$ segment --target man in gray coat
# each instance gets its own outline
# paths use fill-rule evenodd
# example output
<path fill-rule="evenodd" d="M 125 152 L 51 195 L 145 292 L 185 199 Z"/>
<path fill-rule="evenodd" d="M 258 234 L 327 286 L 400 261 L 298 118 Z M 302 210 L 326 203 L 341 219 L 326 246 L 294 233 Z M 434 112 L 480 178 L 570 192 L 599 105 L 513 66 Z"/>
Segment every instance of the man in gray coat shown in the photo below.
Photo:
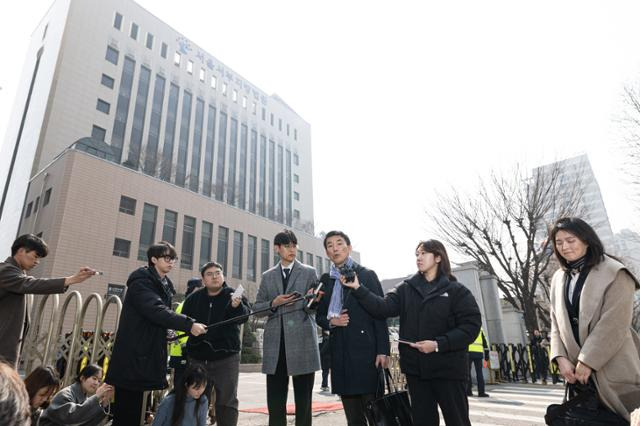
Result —
<path fill-rule="evenodd" d="M 0 343 L 0 358 L 16 368 L 17 366 L 22 339 L 28 328 L 28 321 L 25 294 L 52 294 L 65 292 L 69 285 L 80 283 L 96 274 L 95 270 L 84 266 L 74 275 L 64 278 L 40 279 L 29 276 L 25 273 L 39 264 L 40 259 L 46 257 L 48 253 L 48 247 L 43 240 L 33 234 L 26 234 L 17 238 L 12 245 L 11 251 L 12 255 L 3 262 L 0 262 Z"/>
<path fill-rule="evenodd" d="M 314 268 L 296 261 L 297 239 L 293 231 L 285 230 L 274 237 L 274 248 L 280 257 L 280 263 L 263 274 L 253 310 L 267 309 L 268 318 L 264 331 L 262 372 L 267 375 L 267 402 L 269 414 L 269 426 L 286 426 L 286 407 L 289 379 L 292 375 L 296 410 L 296 426 L 310 426 L 312 394 L 315 372 L 320 369 L 320 362 L 314 314 L 308 309 L 306 300 L 293 301 L 298 297 L 309 293 L 317 284 L 317 276 Z"/>

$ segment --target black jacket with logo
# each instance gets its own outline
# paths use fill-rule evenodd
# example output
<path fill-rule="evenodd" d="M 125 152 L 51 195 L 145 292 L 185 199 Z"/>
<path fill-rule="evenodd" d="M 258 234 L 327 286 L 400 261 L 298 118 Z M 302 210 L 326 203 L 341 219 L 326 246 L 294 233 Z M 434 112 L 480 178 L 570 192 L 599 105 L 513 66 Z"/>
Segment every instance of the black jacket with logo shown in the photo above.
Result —
<path fill-rule="evenodd" d="M 400 316 L 400 326 L 399 331 L 400 339 L 410 341 L 434 340 L 438 342 L 438 351 L 428 354 L 422 353 L 406 344 L 399 343 L 400 365 L 403 373 L 427 379 L 467 380 L 468 373 L 467 354 L 468 347 L 475 339 L 481 327 L 481 314 L 473 294 L 464 286 L 443 276 L 430 283 L 426 281 L 422 274 L 418 273 L 399 284 L 383 298 L 372 293 L 363 285 L 353 293 L 356 298 L 372 315 L 381 318 Z"/>
<path fill-rule="evenodd" d="M 240 305 L 236 308 L 231 307 L 231 297 L 234 291 L 224 283 L 221 292 L 215 296 L 209 296 L 206 288 L 201 288 L 190 295 L 185 301 L 182 309 L 182 313 L 194 318 L 199 322 L 209 325 L 226 320 L 248 314 L 250 310 L 247 300 L 243 297 Z M 240 351 L 240 325 L 249 319 L 245 318 L 239 321 L 217 327 L 210 327 L 205 335 L 196 337 L 190 336 L 187 342 L 186 349 L 187 355 L 199 360 L 215 360 L 224 358 Z"/>

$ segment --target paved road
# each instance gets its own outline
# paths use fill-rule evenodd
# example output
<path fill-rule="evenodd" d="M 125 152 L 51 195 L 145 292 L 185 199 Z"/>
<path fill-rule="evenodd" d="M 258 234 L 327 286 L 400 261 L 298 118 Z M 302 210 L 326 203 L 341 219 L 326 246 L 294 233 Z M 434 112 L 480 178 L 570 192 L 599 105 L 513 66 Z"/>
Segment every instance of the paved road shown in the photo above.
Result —
<path fill-rule="evenodd" d="M 469 399 L 471 422 L 473 426 L 539 426 L 545 425 L 543 418 L 546 408 L 549 404 L 561 402 L 564 392 L 562 385 L 537 385 L 503 384 L 501 385 L 487 385 L 487 392 L 491 394 L 491 398 L 481 398 L 473 397 Z M 242 410 L 266 407 L 266 391 L 265 376 L 258 373 L 241 373 L 239 389 L 240 409 L 239 426 L 267 426 L 268 416 L 264 414 L 242 412 Z M 314 414 L 313 425 L 324 426 L 339 426 L 346 425 L 343 410 Z M 315 402 L 329 403 L 339 401 L 338 397 L 327 392 L 320 392 L 321 377 L 319 372 L 316 377 L 313 398 Z M 293 391 L 290 384 L 289 403 L 293 403 Z M 289 424 L 294 425 L 294 416 L 288 416 Z"/>

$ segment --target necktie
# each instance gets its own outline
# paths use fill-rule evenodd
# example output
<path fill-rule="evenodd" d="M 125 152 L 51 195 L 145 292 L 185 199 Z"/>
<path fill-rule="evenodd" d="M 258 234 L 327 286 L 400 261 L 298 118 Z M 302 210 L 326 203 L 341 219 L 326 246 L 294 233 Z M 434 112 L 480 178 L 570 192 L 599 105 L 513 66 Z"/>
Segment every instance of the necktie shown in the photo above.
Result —
<path fill-rule="evenodd" d="M 285 268 L 283 269 L 285 280 L 287 280 L 288 279 L 290 274 L 291 270 L 290 268 Z"/>

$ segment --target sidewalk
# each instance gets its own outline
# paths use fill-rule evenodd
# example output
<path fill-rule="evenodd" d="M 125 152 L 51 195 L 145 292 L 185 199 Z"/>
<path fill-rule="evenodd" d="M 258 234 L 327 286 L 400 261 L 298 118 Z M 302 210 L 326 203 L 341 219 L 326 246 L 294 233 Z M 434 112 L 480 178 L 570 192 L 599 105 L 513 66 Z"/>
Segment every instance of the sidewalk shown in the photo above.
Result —
<path fill-rule="evenodd" d="M 268 415 L 254 412 L 247 412 L 246 410 L 266 412 L 266 375 L 259 373 L 240 373 L 238 390 L 239 408 L 239 425 L 245 426 L 268 426 Z M 313 397 L 314 410 L 313 417 L 313 424 L 321 426 L 337 426 L 346 425 L 346 421 L 338 396 L 320 390 L 322 376 L 320 370 L 316 375 L 314 384 Z M 288 397 L 288 405 L 294 403 L 292 382 L 290 381 Z M 295 415 L 287 415 L 288 424 L 295 425 Z M 321 411 L 328 408 L 333 411 Z"/>

